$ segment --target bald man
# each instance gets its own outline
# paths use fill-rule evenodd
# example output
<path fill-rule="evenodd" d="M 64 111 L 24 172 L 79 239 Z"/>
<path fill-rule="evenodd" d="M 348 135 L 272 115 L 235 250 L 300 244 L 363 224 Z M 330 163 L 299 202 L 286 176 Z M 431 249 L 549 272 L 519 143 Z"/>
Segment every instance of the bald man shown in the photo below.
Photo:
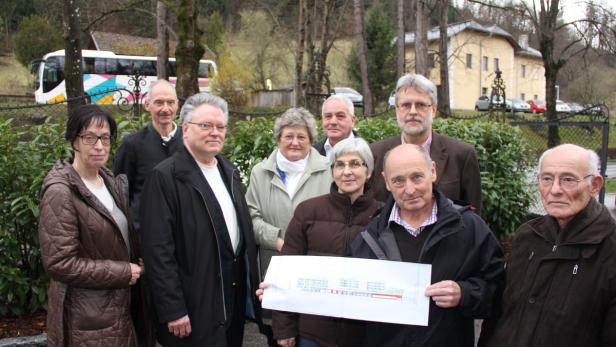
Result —
<path fill-rule="evenodd" d="M 507 283 L 502 302 L 502 315 L 485 323 L 480 345 L 505 347 L 514 346 L 570 347 L 577 346 L 616 346 L 616 225 L 608 210 L 595 199 L 603 185 L 603 179 L 599 171 L 599 158 L 595 152 L 575 145 L 566 144 L 545 151 L 539 161 L 538 185 L 542 204 L 548 214 L 523 224 L 516 232 L 507 266 Z"/>
<path fill-rule="evenodd" d="M 437 178 L 437 168 L 424 147 L 412 144 L 403 144 L 392 149 L 385 155 L 383 176 L 387 190 L 392 194 L 393 198 L 351 244 L 351 255 L 355 257 L 432 264 L 431 285 L 426 288 L 425 295 L 430 297 L 429 323 L 427 327 L 370 322 L 366 326 L 366 337 L 364 346 L 384 347 L 391 346 L 474 346 L 474 319 L 487 317 L 491 311 L 495 296 L 502 289 L 504 278 L 503 258 L 498 242 L 486 224 L 469 206 L 454 205 L 436 186 Z"/>

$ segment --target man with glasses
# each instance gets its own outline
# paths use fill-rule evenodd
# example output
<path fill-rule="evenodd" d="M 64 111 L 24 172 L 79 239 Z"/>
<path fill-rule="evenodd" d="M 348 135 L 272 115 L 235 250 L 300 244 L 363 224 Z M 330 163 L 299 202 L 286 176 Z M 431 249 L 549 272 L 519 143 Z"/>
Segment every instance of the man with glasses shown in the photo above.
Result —
<path fill-rule="evenodd" d="M 118 149 L 113 162 L 113 170 L 115 175 L 126 174 L 129 182 L 129 195 L 134 225 L 139 232 L 139 220 L 138 216 L 140 196 L 144 182 L 150 172 L 158 163 L 172 155 L 182 144 L 182 131 L 175 123 L 176 115 L 178 108 L 178 102 L 174 86 L 165 80 L 157 80 L 151 84 L 144 102 L 144 108 L 151 114 L 151 123 L 140 130 L 124 137 L 121 145 Z"/>
<path fill-rule="evenodd" d="M 538 186 L 542 204 L 548 214 L 523 224 L 516 233 L 507 265 L 507 285 L 503 295 L 500 315 L 484 323 L 480 344 L 484 346 L 543 346 L 547 347 L 588 346 L 616 346 L 616 224 L 606 207 L 595 200 L 605 181 L 599 171 L 599 158 L 595 152 L 572 144 L 565 144 L 545 151 L 539 161 Z"/>
<path fill-rule="evenodd" d="M 424 76 L 416 74 L 408 74 L 403 76 L 398 80 L 396 88 L 396 112 L 397 120 L 401 130 L 401 134 L 370 144 L 375 160 L 375 172 L 383 172 L 383 158 L 385 153 L 398 145 L 405 143 L 420 145 L 426 149 L 436 164 L 437 176 L 436 184 L 448 198 L 472 204 L 479 214 L 481 207 L 481 183 L 479 166 L 474 148 L 466 143 L 432 131 L 432 124 L 437 108 L 437 93 L 436 86 Z M 385 202 L 389 194 L 381 175 L 373 175 L 369 193 L 378 200 Z"/>
<path fill-rule="evenodd" d="M 424 295 L 430 297 L 429 319 L 428 326 L 416 326 L 370 322 L 366 323 L 365 347 L 429 346 L 474 346 L 474 319 L 485 318 L 490 314 L 496 297 L 504 284 L 503 257 L 498 242 L 484 221 L 467 206 L 454 205 L 434 184 L 438 179 L 437 170 L 426 149 L 421 146 L 412 144 L 402 144 L 389 151 L 384 158 L 385 166 L 382 174 L 387 190 L 391 192 L 393 198 L 358 236 L 351 245 L 351 253 L 353 257 L 431 264 L 431 285 L 426 288 Z"/>
<path fill-rule="evenodd" d="M 335 94 L 325 100 L 322 106 L 322 126 L 325 137 L 313 146 L 320 154 L 329 158 L 333 151 L 333 147 L 339 142 L 348 138 L 353 138 L 357 136 L 353 130 L 356 118 L 354 112 L 354 107 L 352 101 L 347 97 L 343 95 Z"/>
<path fill-rule="evenodd" d="M 242 346 L 245 319 L 247 315 L 260 323 L 260 307 L 253 294 L 258 284 L 257 256 L 251 221 L 244 195 L 239 172 L 230 161 L 220 155 L 227 134 L 228 112 L 227 103 L 219 97 L 206 93 L 199 93 L 187 99 L 180 112 L 184 143 L 173 155 L 156 166 L 146 181 L 141 199 L 142 245 L 149 287 L 158 322 L 157 340 L 164 346 Z"/>

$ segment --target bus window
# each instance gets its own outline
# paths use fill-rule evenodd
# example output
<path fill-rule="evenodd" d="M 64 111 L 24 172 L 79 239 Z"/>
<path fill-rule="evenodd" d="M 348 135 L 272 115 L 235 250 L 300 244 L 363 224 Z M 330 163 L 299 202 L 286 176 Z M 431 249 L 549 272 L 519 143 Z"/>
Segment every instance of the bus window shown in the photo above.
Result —
<path fill-rule="evenodd" d="M 199 63 L 198 77 L 201 78 L 209 78 L 210 76 L 209 65 L 210 64 L 201 62 L 202 63 Z"/>
<path fill-rule="evenodd" d="M 116 74 L 119 75 L 128 75 L 133 74 L 133 70 L 132 65 L 133 61 L 128 59 L 118 59 L 117 62 L 117 70 Z"/>
<path fill-rule="evenodd" d="M 136 60 L 134 61 L 133 70 L 134 72 L 139 74 L 143 76 L 156 76 L 156 66 L 154 61 L 142 60 Z"/>
<path fill-rule="evenodd" d="M 95 70 L 95 58 L 84 58 L 83 61 L 84 61 L 83 72 L 85 74 L 91 74 L 96 73 Z"/>
<path fill-rule="evenodd" d="M 168 73 L 169 77 L 176 77 L 176 62 L 174 61 L 169 61 L 168 66 Z"/>
<path fill-rule="evenodd" d="M 57 57 L 49 57 L 45 62 L 43 73 L 43 92 L 49 92 L 61 83 L 64 79 L 63 73 L 64 65 L 64 56 L 59 56 Z"/>

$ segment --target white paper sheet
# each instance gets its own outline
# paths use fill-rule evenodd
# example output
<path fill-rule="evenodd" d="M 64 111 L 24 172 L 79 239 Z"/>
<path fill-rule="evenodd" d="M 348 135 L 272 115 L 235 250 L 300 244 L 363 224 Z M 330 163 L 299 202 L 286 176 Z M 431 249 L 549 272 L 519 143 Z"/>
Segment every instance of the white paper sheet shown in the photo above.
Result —
<path fill-rule="evenodd" d="M 303 256 L 273 256 L 264 281 L 270 285 L 264 292 L 262 306 L 268 309 L 382 322 L 428 326 L 429 298 L 424 295 L 426 288 L 430 285 L 431 275 L 431 265 L 390 261 L 337 257 Z"/>

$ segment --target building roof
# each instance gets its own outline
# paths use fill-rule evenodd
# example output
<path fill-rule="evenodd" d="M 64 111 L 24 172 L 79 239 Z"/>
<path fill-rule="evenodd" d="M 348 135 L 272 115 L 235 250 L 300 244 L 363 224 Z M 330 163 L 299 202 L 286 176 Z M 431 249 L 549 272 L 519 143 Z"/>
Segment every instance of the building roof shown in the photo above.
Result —
<path fill-rule="evenodd" d="M 157 40 L 153 38 L 149 38 L 123 34 L 97 31 L 90 32 L 91 41 L 88 48 L 97 50 L 110 51 L 118 54 L 150 56 L 156 56 L 157 52 Z M 169 39 L 169 53 L 170 57 L 174 56 L 175 50 L 177 45 L 176 41 Z M 215 59 L 215 55 L 206 45 L 204 57 L 207 59 Z"/>
<path fill-rule="evenodd" d="M 489 35 L 500 36 L 507 40 L 513 46 L 516 53 L 517 54 L 540 58 L 542 57 L 541 53 L 537 50 L 530 47 L 523 48 L 513 37 L 512 35 L 495 24 L 489 24 L 483 25 L 473 20 L 470 20 L 462 22 L 449 24 L 447 30 L 447 36 L 452 37 L 464 31 L 469 30 L 485 33 Z M 438 26 L 428 30 L 427 34 L 429 42 L 441 39 L 440 38 L 440 29 Z M 407 32 L 405 35 L 405 45 L 414 45 L 415 41 L 415 32 Z"/>

